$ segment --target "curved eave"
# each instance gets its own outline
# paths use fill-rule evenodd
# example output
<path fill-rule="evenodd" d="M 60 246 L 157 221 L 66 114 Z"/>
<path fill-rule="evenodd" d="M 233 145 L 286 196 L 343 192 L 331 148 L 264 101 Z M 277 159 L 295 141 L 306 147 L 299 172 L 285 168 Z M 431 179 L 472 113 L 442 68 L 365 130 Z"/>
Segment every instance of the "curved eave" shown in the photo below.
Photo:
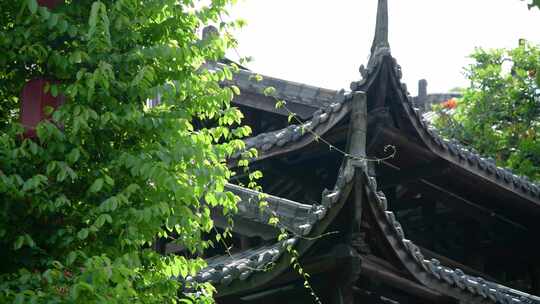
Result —
<path fill-rule="evenodd" d="M 532 182 L 526 177 L 520 176 L 513 173 L 510 170 L 496 166 L 495 161 L 491 159 L 482 157 L 473 151 L 455 141 L 450 141 L 442 138 L 423 118 L 420 112 L 414 108 L 414 104 L 411 96 L 409 95 L 405 84 L 401 83 L 401 71 L 395 60 L 389 53 L 378 59 L 376 71 L 383 70 L 380 66 L 388 64 L 389 68 L 384 70 L 391 71 L 389 79 L 392 89 L 397 92 L 399 99 L 397 109 L 402 112 L 415 131 L 416 135 L 429 150 L 436 155 L 458 167 L 469 172 L 478 177 L 498 186 L 506 191 L 509 191 L 528 201 L 533 202 L 535 206 L 540 206 L 540 186 Z"/>
<path fill-rule="evenodd" d="M 274 238 L 280 230 L 276 228 L 283 228 L 295 235 L 305 235 L 309 234 L 314 224 L 325 216 L 327 211 L 327 207 L 323 205 L 307 205 L 276 196 L 270 195 L 232 184 L 227 184 L 226 189 L 241 198 L 237 205 L 238 212 L 233 215 L 235 224 L 232 230 L 242 234 L 242 231 L 236 231 L 238 220 L 254 223 L 264 228 L 260 236 L 266 239 L 267 232 L 268 228 L 276 231 L 272 235 Z M 252 225 L 249 230 L 249 236 L 257 235 L 258 229 Z M 275 227 L 269 225 L 270 218 L 277 218 L 279 221 Z M 221 220 L 215 224 L 221 228 L 226 228 L 221 225 L 227 225 L 227 221 Z M 263 200 L 267 205 L 263 208 L 259 205 Z"/>
<path fill-rule="evenodd" d="M 275 109 L 276 99 L 286 101 L 289 107 L 303 119 L 309 118 L 317 109 L 323 108 L 334 102 L 337 95 L 341 94 L 339 91 L 313 86 L 296 82 L 259 74 L 245 69 L 241 69 L 232 75 L 232 79 L 223 82 L 226 85 L 234 85 L 240 89 L 241 94 L 233 99 L 234 104 L 287 116 L 289 114 L 283 109 Z M 275 88 L 275 92 L 272 97 L 265 95 L 264 90 L 269 87 Z M 219 63 L 215 63 L 208 66 L 212 69 L 218 69 L 227 65 Z"/>
<path fill-rule="evenodd" d="M 504 304 L 517 303 L 540 303 L 540 298 L 499 284 L 488 281 L 482 278 L 468 275 L 459 269 L 452 269 L 444 266 L 436 259 L 426 260 L 419 248 L 410 240 L 406 239 L 402 228 L 392 211 L 388 211 L 385 194 L 377 190 L 377 184 L 375 178 L 369 177 L 365 171 L 365 176 L 368 181 L 365 186 L 368 199 L 368 208 L 373 216 L 382 235 L 401 263 L 414 278 L 425 286 L 443 294 L 457 299 L 462 303 L 500 303 Z"/>
<path fill-rule="evenodd" d="M 342 165 L 333 189 L 322 191 L 321 205 L 326 210 L 321 218 L 319 213 L 310 228 L 296 233 L 292 232 L 292 237 L 286 240 L 267 245 L 230 255 L 215 257 L 207 260 L 208 266 L 202 270 L 194 277 L 188 277 L 185 281 L 199 283 L 208 282 L 213 283 L 218 289 L 217 298 L 233 294 L 250 291 L 269 282 L 290 267 L 289 261 L 290 255 L 287 247 L 292 246 L 301 255 L 307 251 L 314 243 L 315 237 L 323 233 L 345 203 L 351 191 L 354 172 L 353 166 L 346 160 Z M 244 194 L 250 196 L 259 194 L 236 188 Z M 243 214 L 249 217 L 252 211 L 248 211 Z M 299 203 L 291 202 L 294 206 Z M 298 205 L 294 209 L 298 210 Z"/>
<path fill-rule="evenodd" d="M 295 151 L 300 149 L 312 143 L 318 139 L 313 134 L 323 136 L 330 130 L 345 118 L 350 111 L 350 101 L 354 95 L 341 92 L 334 100 L 334 101 L 327 106 L 314 112 L 311 119 L 302 124 L 294 124 L 280 130 L 260 134 L 245 140 L 246 150 L 254 148 L 258 151 L 258 155 L 256 159 L 250 161 L 260 160 Z M 237 161 L 240 158 L 241 152 L 232 158 Z"/>

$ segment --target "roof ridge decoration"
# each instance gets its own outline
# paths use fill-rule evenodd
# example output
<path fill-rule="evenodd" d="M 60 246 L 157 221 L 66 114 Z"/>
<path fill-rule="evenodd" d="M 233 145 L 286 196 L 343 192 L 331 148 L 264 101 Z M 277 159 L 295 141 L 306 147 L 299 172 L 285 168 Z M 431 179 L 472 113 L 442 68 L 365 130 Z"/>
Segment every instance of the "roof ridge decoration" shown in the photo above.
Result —
<path fill-rule="evenodd" d="M 388 38 L 388 28 L 389 30 L 388 21 L 389 21 L 388 16 L 388 0 L 378 0 L 377 16 L 376 23 L 375 33 L 374 38 L 371 49 L 371 54 L 372 56 L 377 53 L 378 49 L 385 48 L 390 49 Z"/>
<path fill-rule="evenodd" d="M 512 303 L 539 304 L 540 298 L 481 278 L 468 275 L 459 269 L 452 269 L 444 266 L 436 259 L 426 260 L 419 247 L 406 238 L 402 227 L 393 212 L 388 210 L 386 197 L 382 191 L 378 191 L 376 179 L 364 171 L 367 182 L 365 186 L 368 194 L 368 203 L 374 214 L 377 222 L 398 257 L 415 278 L 425 285 L 445 294 L 445 290 L 450 290 L 450 296 L 459 298 L 465 303 L 476 303 L 488 300 L 495 303 L 508 304 Z"/>
<path fill-rule="evenodd" d="M 362 64 L 359 69 L 360 74 L 362 78 L 360 81 L 355 81 L 351 82 L 350 88 L 352 91 L 365 90 L 365 85 L 369 86 L 368 81 L 372 75 L 376 75 L 376 72 L 383 58 L 388 56 L 391 57 L 391 50 L 388 38 L 389 29 L 388 6 L 388 0 L 378 0 L 378 4 L 376 22 L 375 32 L 368 62 L 366 67 Z M 400 72 L 400 67 L 398 66 L 396 71 Z"/>

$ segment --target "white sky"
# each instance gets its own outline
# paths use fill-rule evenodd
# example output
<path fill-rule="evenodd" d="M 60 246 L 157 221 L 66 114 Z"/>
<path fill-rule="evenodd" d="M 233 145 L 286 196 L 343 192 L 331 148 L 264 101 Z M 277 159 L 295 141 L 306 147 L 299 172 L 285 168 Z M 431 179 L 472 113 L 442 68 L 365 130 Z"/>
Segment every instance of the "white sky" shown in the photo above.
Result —
<path fill-rule="evenodd" d="M 254 60 L 247 67 L 258 73 L 332 89 L 349 88 L 350 82 L 360 78 L 358 71 L 359 65 L 367 63 L 375 25 L 377 0 L 240 0 L 231 12 L 234 17 L 245 19 L 249 24 L 236 34 L 240 44 L 238 50 L 241 56 L 252 56 Z M 468 85 L 462 71 L 469 61 L 467 57 L 478 45 L 486 48 L 515 47 L 521 37 L 540 44 L 540 10 L 534 9 L 529 11 L 525 2 L 518 0 L 389 0 L 390 42 L 392 53 L 402 67 L 405 81 L 411 93 L 416 94 L 418 80 L 425 77 L 428 81 L 428 93 L 445 92 L 454 87 Z M 234 60 L 239 59 L 235 52 L 229 52 L 228 57 Z"/>

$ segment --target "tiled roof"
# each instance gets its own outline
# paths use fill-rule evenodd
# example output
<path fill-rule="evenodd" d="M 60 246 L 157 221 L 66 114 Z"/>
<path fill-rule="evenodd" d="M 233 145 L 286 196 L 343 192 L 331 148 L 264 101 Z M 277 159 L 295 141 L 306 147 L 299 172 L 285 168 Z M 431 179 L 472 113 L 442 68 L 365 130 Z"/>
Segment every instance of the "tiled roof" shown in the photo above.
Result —
<path fill-rule="evenodd" d="M 411 96 L 407 92 L 406 86 L 402 84 L 400 87 L 403 98 L 401 103 L 409 119 L 416 128 L 424 141 L 434 152 L 440 155 L 442 151 L 445 157 L 451 158 L 456 165 L 469 168 L 475 171 L 480 172 L 485 176 L 500 184 L 505 185 L 516 192 L 524 194 L 538 200 L 540 197 L 540 186 L 525 176 L 516 175 L 509 169 L 497 166 L 495 160 L 491 158 L 482 156 L 472 149 L 463 145 L 456 140 L 443 138 L 435 128 L 425 120 L 420 111 L 414 107 L 414 103 Z M 401 74 L 401 69 L 394 66 L 395 76 L 399 81 Z M 398 64 L 393 60 L 394 65 Z"/>
<path fill-rule="evenodd" d="M 320 108 L 328 105 L 334 101 L 339 91 L 322 88 L 285 80 L 263 75 L 260 75 L 248 70 L 240 70 L 233 75 L 233 79 L 226 83 L 236 85 L 242 91 L 264 95 L 264 90 L 269 87 L 272 87 L 276 89 L 275 97 L 279 99 Z M 262 77 L 261 81 L 256 81 L 257 75 Z"/>
<path fill-rule="evenodd" d="M 327 206 L 321 205 L 308 205 L 299 203 L 283 198 L 265 194 L 235 185 L 229 184 L 225 188 L 242 198 L 237 206 L 239 211 L 235 215 L 243 218 L 249 220 L 264 224 L 268 224 L 271 217 L 275 217 L 279 219 L 278 226 L 287 230 L 296 235 L 308 235 L 314 224 L 325 216 L 327 211 Z M 258 204 L 262 200 L 268 203 L 266 207 L 262 208 Z"/>
<path fill-rule="evenodd" d="M 195 276 L 186 278 L 185 282 L 209 282 L 220 285 L 228 285 L 235 280 L 245 280 L 254 274 L 272 271 L 271 263 L 275 262 L 284 254 L 287 246 L 295 246 L 299 242 L 303 242 L 305 237 L 309 235 L 314 227 L 327 216 L 329 210 L 333 208 L 344 195 L 345 187 L 351 184 L 354 174 L 352 166 L 346 161 L 338 175 L 335 186 L 332 190 L 323 190 L 320 205 L 315 206 L 307 205 L 272 196 L 267 196 L 269 210 L 275 211 L 278 217 L 293 236 L 286 240 L 277 242 L 229 255 L 216 256 L 207 260 L 208 266 L 202 270 Z M 257 201 L 260 193 L 237 186 L 227 185 L 228 189 L 240 196 L 242 200 L 239 206 L 239 215 L 243 217 L 268 224 L 266 215 L 260 215 L 258 204 L 254 204 L 257 209 L 253 208 L 252 199 Z M 298 223 L 294 222 L 295 216 L 299 216 Z"/>
<path fill-rule="evenodd" d="M 259 151 L 258 159 L 262 159 L 269 155 L 274 155 L 278 150 L 283 149 L 292 144 L 304 141 L 304 146 L 312 142 L 316 139 L 310 131 L 314 132 L 321 136 L 344 117 L 349 111 L 348 101 L 352 100 L 352 94 L 345 94 L 342 90 L 339 94 L 335 95 L 332 101 L 324 107 L 314 112 L 311 119 L 300 125 L 294 124 L 280 130 L 260 134 L 245 140 L 246 149 L 254 148 Z M 242 154 L 239 153 L 233 157 L 237 158 Z"/>
<path fill-rule="evenodd" d="M 536 303 L 540 303 L 540 298 L 499 284 L 488 281 L 480 277 L 471 276 L 466 274 L 461 269 L 453 269 L 443 266 L 438 260 L 434 259 L 429 260 L 425 259 L 421 251 L 412 241 L 407 239 L 400 224 L 397 220 L 393 212 L 387 209 L 387 202 L 384 193 L 377 191 L 377 184 L 374 177 L 370 177 L 364 172 L 368 181 L 366 187 L 370 201 L 370 205 L 373 209 L 376 217 L 391 245 L 410 272 L 425 285 L 436 290 L 443 292 L 449 288 L 451 295 L 458 298 L 465 297 L 465 302 L 470 302 L 475 303 L 482 299 L 486 299 L 496 303 L 510 304 L 511 303 L 525 303 L 529 304 Z M 415 263 L 417 267 L 408 266 L 409 261 Z"/>

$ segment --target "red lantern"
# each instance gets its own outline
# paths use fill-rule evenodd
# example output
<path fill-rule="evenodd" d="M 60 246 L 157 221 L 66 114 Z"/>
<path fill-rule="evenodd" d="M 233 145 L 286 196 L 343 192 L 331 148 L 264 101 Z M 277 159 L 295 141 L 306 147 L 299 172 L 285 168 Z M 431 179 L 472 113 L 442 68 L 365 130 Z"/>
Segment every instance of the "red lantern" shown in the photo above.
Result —
<path fill-rule="evenodd" d="M 50 82 L 44 79 L 35 79 L 26 83 L 23 89 L 21 99 L 21 122 L 25 129 L 25 137 L 33 138 L 37 135 L 35 129 L 38 123 L 47 118 L 44 112 L 45 107 L 49 106 L 55 109 L 59 106 L 64 103 L 64 96 L 60 96 L 55 97 L 50 94 L 50 91 L 45 94 L 45 86 Z"/>

